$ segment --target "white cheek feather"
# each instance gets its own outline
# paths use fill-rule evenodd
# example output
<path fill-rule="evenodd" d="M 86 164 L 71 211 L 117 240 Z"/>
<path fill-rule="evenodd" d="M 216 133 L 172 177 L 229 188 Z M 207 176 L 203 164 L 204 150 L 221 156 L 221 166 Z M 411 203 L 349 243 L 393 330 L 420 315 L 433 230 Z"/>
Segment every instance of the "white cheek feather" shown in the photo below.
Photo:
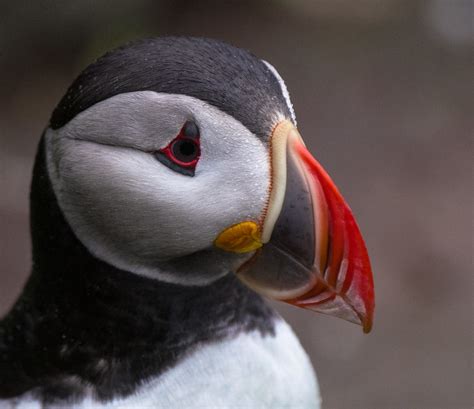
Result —
<path fill-rule="evenodd" d="M 290 97 L 288 90 L 284 81 L 275 68 L 271 64 L 264 60 L 262 60 L 263 62 L 269 69 L 278 81 L 281 88 L 282 93 L 285 100 L 288 108 L 290 112 L 292 121 L 296 127 L 297 124 L 296 119 L 296 118 L 293 106 Z"/>
<path fill-rule="evenodd" d="M 199 100 L 185 96 L 142 91 L 118 95 L 95 105 L 81 113 L 61 129 L 46 131 L 46 143 L 48 170 L 59 204 L 71 228 L 84 245 L 97 257 L 121 269 L 172 282 L 180 283 L 175 275 L 164 273 L 159 267 L 160 263 L 213 247 L 213 241 L 223 229 L 245 220 L 259 220 L 263 212 L 269 190 L 270 176 L 268 152 L 265 144 L 234 118 Z M 169 168 L 155 159 L 152 153 L 170 142 L 187 119 L 195 120 L 201 132 L 201 155 L 194 177 L 185 176 Z M 229 271 L 229 265 L 225 266 L 221 255 L 211 265 L 219 265 L 213 278 L 218 278 Z M 200 284 L 188 274 L 186 284 Z"/>
<path fill-rule="evenodd" d="M 177 365 L 155 379 L 148 380 L 131 396 L 106 403 L 99 402 L 90 394 L 83 400 L 67 408 L 74 409 L 256 409 L 320 409 L 321 400 L 315 375 L 308 357 L 290 327 L 283 321 L 278 321 L 276 327 L 276 336 L 262 338 L 258 332 L 240 334 L 234 338 L 200 347 L 190 354 Z M 18 401 L 19 406 L 4 406 L 8 408 L 41 409 L 41 405 L 25 396 Z M 48 405 L 47 409 L 59 409 L 65 406 Z"/>

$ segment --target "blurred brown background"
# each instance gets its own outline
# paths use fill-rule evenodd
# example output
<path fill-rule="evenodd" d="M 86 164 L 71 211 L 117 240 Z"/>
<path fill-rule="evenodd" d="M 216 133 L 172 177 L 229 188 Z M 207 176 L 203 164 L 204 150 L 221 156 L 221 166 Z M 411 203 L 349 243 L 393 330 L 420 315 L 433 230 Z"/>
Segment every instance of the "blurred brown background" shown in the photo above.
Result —
<path fill-rule="evenodd" d="M 473 382 L 472 169 L 473 91 L 472 87 L 473 1 L 456 0 L 408 1 L 386 0 L 185 1 L 74 1 L 1 1 L 0 6 L 0 185 L 0 316 L 12 305 L 27 277 L 30 266 L 28 220 L 28 190 L 36 143 L 56 103 L 82 68 L 105 51 L 125 41 L 139 37 L 173 34 L 208 36 L 222 39 L 249 50 L 274 64 L 286 80 L 296 111 L 300 130 L 312 152 L 328 170 L 350 204 L 363 231 L 372 260 L 376 286 L 376 319 L 373 332 L 368 336 L 349 323 L 289 307 L 276 306 L 294 327 L 317 369 L 326 409 L 465 409 L 473 407 L 472 386 Z"/>

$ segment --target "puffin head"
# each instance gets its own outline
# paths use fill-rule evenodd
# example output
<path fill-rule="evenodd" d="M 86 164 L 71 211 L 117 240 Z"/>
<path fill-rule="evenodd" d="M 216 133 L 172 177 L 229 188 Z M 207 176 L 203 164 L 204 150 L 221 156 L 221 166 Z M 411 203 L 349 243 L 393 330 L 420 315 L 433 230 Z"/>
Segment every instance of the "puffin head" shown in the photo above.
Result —
<path fill-rule="evenodd" d="M 374 305 L 372 274 L 366 248 L 351 211 L 328 175 L 308 151 L 296 127 L 295 117 L 286 86 L 277 72 L 270 64 L 245 51 L 215 40 L 170 37 L 139 41 L 110 52 L 85 69 L 71 86 L 54 112 L 44 136 L 44 150 L 47 173 L 60 210 L 76 237 L 94 257 L 116 268 L 165 282 L 188 286 L 205 286 L 228 274 L 235 274 L 247 285 L 263 295 L 302 307 L 337 316 L 362 325 L 366 332 L 370 330 Z"/>

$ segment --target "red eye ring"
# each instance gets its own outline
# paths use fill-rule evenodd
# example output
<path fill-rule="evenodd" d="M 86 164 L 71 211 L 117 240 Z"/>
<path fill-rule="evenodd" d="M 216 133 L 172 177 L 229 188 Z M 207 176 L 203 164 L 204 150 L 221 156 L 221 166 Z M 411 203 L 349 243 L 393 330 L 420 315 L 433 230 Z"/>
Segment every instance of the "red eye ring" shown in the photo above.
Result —
<path fill-rule="evenodd" d="M 182 128 L 179 134 L 165 147 L 154 153 L 155 154 L 156 159 L 176 172 L 189 176 L 194 176 L 194 172 L 201 155 L 200 144 L 199 130 L 196 124 L 191 121 L 187 121 Z"/>
<path fill-rule="evenodd" d="M 195 168 L 199 160 L 200 154 L 200 147 L 199 140 L 194 139 L 185 137 L 178 136 L 168 145 L 164 148 L 158 151 L 163 154 L 174 163 L 179 166 L 186 168 Z"/>

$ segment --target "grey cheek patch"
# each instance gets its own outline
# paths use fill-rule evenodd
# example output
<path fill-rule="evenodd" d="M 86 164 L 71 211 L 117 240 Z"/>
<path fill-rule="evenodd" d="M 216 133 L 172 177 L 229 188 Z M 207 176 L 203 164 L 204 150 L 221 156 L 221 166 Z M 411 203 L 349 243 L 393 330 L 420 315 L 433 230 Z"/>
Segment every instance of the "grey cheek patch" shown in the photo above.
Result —
<path fill-rule="evenodd" d="M 224 228 L 244 220 L 258 220 L 265 206 L 269 183 L 269 163 L 267 149 L 262 142 L 232 117 L 201 101 L 191 97 L 142 91 L 135 93 L 118 95 L 95 105 L 77 116 L 62 128 L 55 130 L 49 129 L 46 134 L 48 170 L 60 207 L 76 235 L 92 254 L 118 268 L 166 281 L 187 284 L 204 284 L 225 274 L 246 257 L 226 254 L 212 247 L 214 239 Z M 168 143 L 189 117 L 194 118 L 201 132 L 201 156 L 194 177 L 185 176 L 175 172 L 156 160 L 146 149 L 154 149 Z M 134 113 L 120 117 L 110 115 L 111 111 L 123 113 L 132 104 Z"/>

